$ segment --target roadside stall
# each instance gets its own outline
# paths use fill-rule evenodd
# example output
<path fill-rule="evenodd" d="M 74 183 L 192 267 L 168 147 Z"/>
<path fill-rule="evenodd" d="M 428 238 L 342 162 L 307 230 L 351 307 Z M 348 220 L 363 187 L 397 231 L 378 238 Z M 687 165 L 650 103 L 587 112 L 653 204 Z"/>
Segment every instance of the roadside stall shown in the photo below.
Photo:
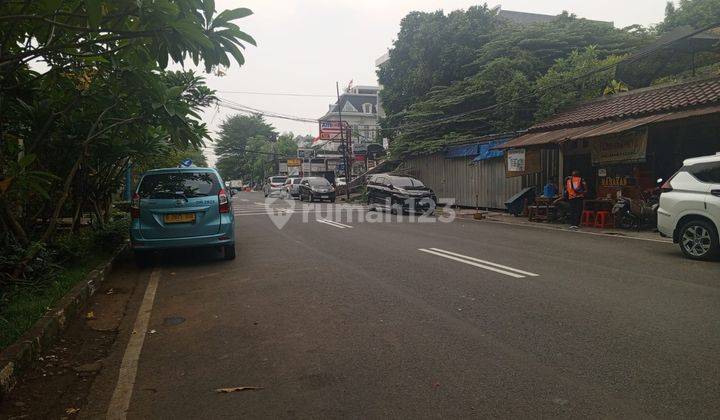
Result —
<path fill-rule="evenodd" d="M 540 171 L 549 172 L 542 162 L 537 163 L 537 150 L 557 148 L 559 155 L 557 162 L 557 184 L 562 188 L 566 177 L 577 169 L 589 186 L 584 204 L 582 223 L 586 226 L 607 227 L 615 225 L 626 228 L 654 228 L 656 221 L 653 207 L 659 199 L 659 179 L 668 180 L 681 166 L 685 158 L 713 154 L 720 150 L 720 80 L 716 77 L 687 83 L 642 89 L 586 103 L 530 128 L 528 132 L 502 145 L 507 163 L 508 176 Z M 528 208 L 528 216 L 535 220 L 558 220 L 552 214 L 556 209 L 548 208 L 547 200 L 539 200 Z M 552 206 L 556 207 L 561 204 L 556 201 Z"/>

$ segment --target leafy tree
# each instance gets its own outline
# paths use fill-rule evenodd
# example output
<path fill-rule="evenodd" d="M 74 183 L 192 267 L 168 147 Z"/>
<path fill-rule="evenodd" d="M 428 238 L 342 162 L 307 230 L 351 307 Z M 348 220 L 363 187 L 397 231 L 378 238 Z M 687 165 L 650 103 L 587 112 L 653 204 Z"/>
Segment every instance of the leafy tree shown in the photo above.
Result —
<path fill-rule="evenodd" d="M 658 25 L 658 29 L 662 32 L 666 32 L 681 26 L 689 26 L 698 29 L 711 25 L 720 23 L 720 0 L 680 0 L 679 7 L 675 7 L 674 2 L 668 2 L 666 8 L 664 21 Z"/>
<path fill-rule="evenodd" d="M 575 75 L 582 72 L 582 54 L 573 52 L 591 47 L 594 59 L 587 62 L 586 70 L 590 64 L 602 65 L 607 58 L 624 54 L 648 41 L 650 35 L 644 31 L 615 29 L 611 24 L 580 19 L 566 13 L 549 22 L 525 26 L 499 25 L 472 54 L 472 61 L 464 66 L 469 76 L 430 88 L 405 108 L 399 111 L 390 109 L 387 117 L 381 123 L 392 140 L 391 149 L 394 155 L 435 151 L 451 141 L 476 137 L 481 135 L 525 128 L 535 121 L 536 116 L 554 110 L 548 108 L 549 102 L 540 104 L 540 94 L 555 76 L 573 78 L 573 73 L 560 68 L 577 66 Z M 554 67 L 553 73 L 538 84 L 543 76 Z M 393 56 L 392 49 L 389 63 L 392 68 Z M 571 98 L 566 98 L 565 105 L 569 104 Z M 400 38 L 394 48 L 399 48 Z M 569 59 L 574 53 L 580 55 Z M 601 85 L 599 95 L 604 90 Z"/>
<path fill-rule="evenodd" d="M 150 3 L 127 0 L 41 0 L 36 1 L 0 3 L 0 116 L 0 162 L 22 162 L 22 165 L 0 164 L 0 226 L 10 226 L 12 235 L 27 247 L 27 252 L 10 277 L 17 279 L 42 247 L 51 242 L 60 217 L 76 218 L 88 205 L 96 214 L 100 224 L 106 219 L 112 194 L 121 187 L 123 170 L 132 162 L 139 164 L 172 151 L 201 148 L 208 134 L 198 112 L 214 98 L 201 77 L 189 72 L 164 72 L 170 60 L 180 62 L 189 58 L 209 71 L 215 66 L 228 66 L 232 58 L 241 65 L 245 60 L 238 48 L 256 42 L 232 21 L 252 13 L 242 8 L 216 13 L 214 0 L 156 0 Z M 41 62 L 42 66 L 29 65 L 30 61 Z"/>
<path fill-rule="evenodd" d="M 610 56 L 604 59 L 599 59 L 597 49 L 593 47 L 589 47 L 584 50 L 573 51 L 567 58 L 559 59 L 548 71 L 536 81 L 535 86 L 539 94 L 538 109 L 534 117 L 539 121 L 547 118 L 562 110 L 580 102 L 627 89 L 622 83 L 615 80 L 613 64 L 617 63 L 622 58 L 618 56 Z M 605 67 L 610 67 L 610 70 L 596 72 L 588 77 L 578 78 L 580 76 Z"/>
<path fill-rule="evenodd" d="M 491 39 L 490 35 L 506 24 L 497 17 L 497 9 L 491 9 L 486 5 L 470 7 L 467 11 L 457 10 L 446 15 L 440 10 L 432 13 L 412 12 L 402 19 L 398 37 L 389 53 L 391 58 L 378 69 L 378 80 L 383 86 L 383 105 L 388 112 L 394 114 L 402 111 L 421 98 L 433 87 L 446 85 L 455 80 L 459 80 L 470 74 L 465 67 L 473 61 L 476 50 Z"/>
<path fill-rule="evenodd" d="M 278 135 L 274 127 L 267 123 L 261 115 L 234 115 L 225 120 L 220 127 L 219 137 L 215 143 L 214 150 L 217 157 L 217 167 L 222 177 L 226 179 L 242 179 L 247 173 L 248 156 L 247 150 L 249 139 L 260 138 L 263 142 L 268 143 Z M 267 151 L 258 149 L 252 152 Z M 254 148 L 257 143 L 253 143 Z"/>

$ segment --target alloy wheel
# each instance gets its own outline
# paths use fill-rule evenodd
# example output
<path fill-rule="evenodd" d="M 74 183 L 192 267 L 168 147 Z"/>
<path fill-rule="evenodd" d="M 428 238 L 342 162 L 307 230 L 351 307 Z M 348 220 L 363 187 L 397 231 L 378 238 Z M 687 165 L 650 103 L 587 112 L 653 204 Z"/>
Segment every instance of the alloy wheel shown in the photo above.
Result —
<path fill-rule="evenodd" d="M 712 244 L 711 234 L 705 227 L 698 225 L 690 225 L 684 230 L 682 238 L 682 244 L 685 250 L 690 254 L 696 257 L 703 257 L 710 252 Z"/>

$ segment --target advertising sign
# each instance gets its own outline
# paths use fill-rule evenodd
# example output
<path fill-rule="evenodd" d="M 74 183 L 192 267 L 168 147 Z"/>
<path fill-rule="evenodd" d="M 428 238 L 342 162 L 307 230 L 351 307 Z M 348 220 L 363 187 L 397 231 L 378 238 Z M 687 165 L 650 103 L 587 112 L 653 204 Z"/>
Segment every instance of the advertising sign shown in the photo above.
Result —
<path fill-rule="evenodd" d="M 320 133 L 332 133 L 339 134 L 341 131 L 341 126 L 345 128 L 346 130 L 349 126 L 348 121 L 343 121 L 341 125 L 339 121 L 320 121 L 319 124 L 320 129 Z"/>
<path fill-rule="evenodd" d="M 507 153 L 507 172 L 525 172 L 525 160 L 526 158 L 525 153 L 525 149 L 510 149 Z"/>
<path fill-rule="evenodd" d="M 307 158 L 311 158 L 315 156 L 315 150 L 313 149 L 298 149 L 297 153 L 297 157 L 301 159 Z"/>
<path fill-rule="evenodd" d="M 300 167 L 302 164 L 302 159 L 298 158 L 291 158 L 287 159 L 287 166 L 290 167 Z"/>
<path fill-rule="evenodd" d="M 616 163 L 644 161 L 646 159 L 647 137 L 647 128 L 642 130 L 626 132 L 613 137 L 591 140 L 591 157 L 593 165 L 611 164 Z"/>

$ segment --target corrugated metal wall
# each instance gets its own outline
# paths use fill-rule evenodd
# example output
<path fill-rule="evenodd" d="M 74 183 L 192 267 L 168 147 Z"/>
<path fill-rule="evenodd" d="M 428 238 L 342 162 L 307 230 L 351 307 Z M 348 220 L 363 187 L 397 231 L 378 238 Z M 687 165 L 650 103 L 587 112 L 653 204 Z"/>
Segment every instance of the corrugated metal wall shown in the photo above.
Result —
<path fill-rule="evenodd" d="M 471 158 L 463 158 L 447 159 L 441 152 L 432 155 L 413 158 L 404 161 L 401 170 L 421 180 L 435 192 L 439 199 L 448 198 L 454 198 L 457 205 L 475 207 L 477 202 L 480 208 L 504 209 L 506 200 L 521 190 L 522 186 L 522 177 L 506 178 L 504 160 L 500 158 L 485 160 L 473 165 Z"/>
<path fill-rule="evenodd" d="M 522 187 L 525 188 L 535 186 L 537 191 L 535 192 L 542 193 L 543 188 L 551 179 L 557 183 L 559 178 L 559 149 L 543 149 L 541 152 L 541 171 L 539 172 L 522 176 Z"/>

